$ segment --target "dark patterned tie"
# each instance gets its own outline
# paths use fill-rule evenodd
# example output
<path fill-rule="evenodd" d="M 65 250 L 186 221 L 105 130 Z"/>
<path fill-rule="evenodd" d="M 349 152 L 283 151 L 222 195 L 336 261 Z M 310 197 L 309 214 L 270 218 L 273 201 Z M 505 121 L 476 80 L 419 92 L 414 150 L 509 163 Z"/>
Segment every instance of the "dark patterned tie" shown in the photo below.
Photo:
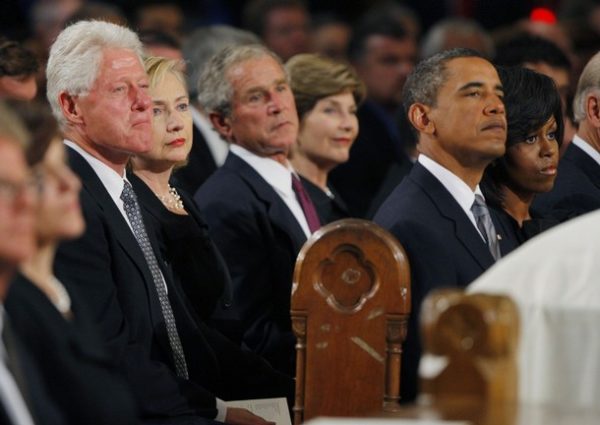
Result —
<path fill-rule="evenodd" d="M 476 224 L 479 230 L 484 237 L 491 253 L 495 260 L 499 260 L 501 258 L 501 254 L 496 231 L 488 208 L 483 197 L 479 194 L 475 194 L 475 199 L 471 209 L 475 217 Z"/>
<path fill-rule="evenodd" d="M 307 193 L 300 179 L 292 172 L 292 187 L 303 211 L 308 224 L 309 229 L 312 234 L 321 227 L 320 221 L 317 213 L 313 203 L 311 199 Z"/>
<path fill-rule="evenodd" d="M 178 333 L 176 324 L 171 305 L 169 301 L 165 283 L 152 248 L 143 222 L 141 213 L 137 198 L 129 182 L 125 181 L 123 191 L 121 197 L 124 203 L 125 211 L 133 229 L 134 235 L 142 251 L 151 272 L 157 292 L 163 316 L 166 326 L 169 341 L 173 355 L 177 375 L 182 378 L 189 379 L 187 366 L 181 341 Z"/>

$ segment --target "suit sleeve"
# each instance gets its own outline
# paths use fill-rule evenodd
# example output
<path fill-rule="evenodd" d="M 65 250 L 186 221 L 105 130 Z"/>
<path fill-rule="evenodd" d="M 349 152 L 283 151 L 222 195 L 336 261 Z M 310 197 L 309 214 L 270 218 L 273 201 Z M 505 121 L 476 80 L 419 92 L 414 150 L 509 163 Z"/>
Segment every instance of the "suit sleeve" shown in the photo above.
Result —
<path fill-rule="evenodd" d="M 109 230 L 103 213 L 87 193 L 83 190 L 81 201 L 86 223 L 86 233 L 79 239 L 65 243 L 58 250 L 55 263 L 55 272 L 59 278 L 64 277 L 64 281 L 76 286 L 79 293 L 85 298 L 95 320 L 98 324 L 105 344 L 129 382 L 144 417 L 192 415 L 198 415 L 214 419 L 216 415 L 216 399 L 211 393 L 192 383 L 177 378 L 166 365 L 150 358 L 150 347 L 143 346 L 131 336 L 132 332 L 123 309 L 128 307 L 120 303 L 117 279 L 124 279 L 120 266 L 125 259 L 116 259 L 112 257 L 117 243 Z M 135 329 L 135 332 L 154 332 L 150 329 Z M 131 273 L 140 273 L 131 264 Z M 122 285 L 120 291 L 127 291 L 127 285 Z M 132 274 L 131 279 L 140 279 Z M 126 255 L 121 249 L 118 254 Z"/>

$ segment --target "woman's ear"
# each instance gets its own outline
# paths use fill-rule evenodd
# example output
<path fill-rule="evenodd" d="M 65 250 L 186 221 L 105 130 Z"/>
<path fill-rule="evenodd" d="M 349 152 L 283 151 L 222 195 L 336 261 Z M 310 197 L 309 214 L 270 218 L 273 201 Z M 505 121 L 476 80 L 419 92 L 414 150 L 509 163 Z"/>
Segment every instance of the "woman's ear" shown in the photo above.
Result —
<path fill-rule="evenodd" d="M 426 105 L 419 103 L 415 103 L 410 106 L 408 113 L 408 118 L 412 125 L 416 128 L 418 132 L 423 133 L 431 134 L 435 131 L 435 127 L 433 122 L 430 118 L 430 113 L 431 109 Z"/>

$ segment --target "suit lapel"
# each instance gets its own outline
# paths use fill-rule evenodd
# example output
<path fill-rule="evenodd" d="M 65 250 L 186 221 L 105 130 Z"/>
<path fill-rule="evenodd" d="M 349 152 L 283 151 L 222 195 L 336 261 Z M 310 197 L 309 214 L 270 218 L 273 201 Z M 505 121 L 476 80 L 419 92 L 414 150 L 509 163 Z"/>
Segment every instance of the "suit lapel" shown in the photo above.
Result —
<path fill-rule="evenodd" d="M 306 240 L 306 236 L 300 225 L 293 214 L 282 199 L 268 183 L 249 165 L 243 160 L 230 152 L 224 165 L 233 172 L 238 174 L 248 185 L 252 190 L 258 199 L 266 205 L 268 215 L 272 223 L 289 236 L 292 242 L 295 252 L 299 251 Z"/>
<path fill-rule="evenodd" d="M 415 183 L 422 188 L 424 193 L 436 207 L 440 215 L 454 224 L 455 237 L 464 247 L 481 267 L 484 270 L 493 265 L 494 260 L 486 244 L 481 237 L 473 224 L 460 206 L 439 180 L 419 163 L 416 162 L 409 176 Z"/>
<path fill-rule="evenodd" d="M 125 254 L 130 258 L 144 278 L 148 302 L 150 307 L 151 319 L 154 324 L 164 322 L 153 279 L 146 261 L 139 245 L 125 219 L 111 197 L 101 181 L 92 168 L 82 156 L 69 147 L 68 151 L 70 164 L 72 168 L 79 176 L 82 182 L 83 188 L 96 202 L 99 207 L 104 213 L 115 235 Z"/>

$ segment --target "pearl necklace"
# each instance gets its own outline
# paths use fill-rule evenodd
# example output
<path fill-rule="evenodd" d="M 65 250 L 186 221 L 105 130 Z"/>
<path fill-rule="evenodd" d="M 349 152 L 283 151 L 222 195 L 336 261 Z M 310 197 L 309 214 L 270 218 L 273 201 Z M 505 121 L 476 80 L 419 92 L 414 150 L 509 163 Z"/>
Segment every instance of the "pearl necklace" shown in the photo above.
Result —
<path fill-rule="evenodd" d="M 175 188 L 168 184 L 168 191 L 167 195 L 163 195 L 155 194 L 159 199 L 167 208 L 177 210 L 183 210 L 184 206 L 180 196 Z"/>
<path fill-rule="evenodd" d="M 52 288 L 55 296 L 54 299 L 50 298 L 52 302 L 56 308 L 61 314 L 65 315 L 69 313 L 71 309 L 71 299 L 67 292 L 65 288 L 62 284 L 56 277 L 52 276 L 48 282 L 48 283 Z"/>

